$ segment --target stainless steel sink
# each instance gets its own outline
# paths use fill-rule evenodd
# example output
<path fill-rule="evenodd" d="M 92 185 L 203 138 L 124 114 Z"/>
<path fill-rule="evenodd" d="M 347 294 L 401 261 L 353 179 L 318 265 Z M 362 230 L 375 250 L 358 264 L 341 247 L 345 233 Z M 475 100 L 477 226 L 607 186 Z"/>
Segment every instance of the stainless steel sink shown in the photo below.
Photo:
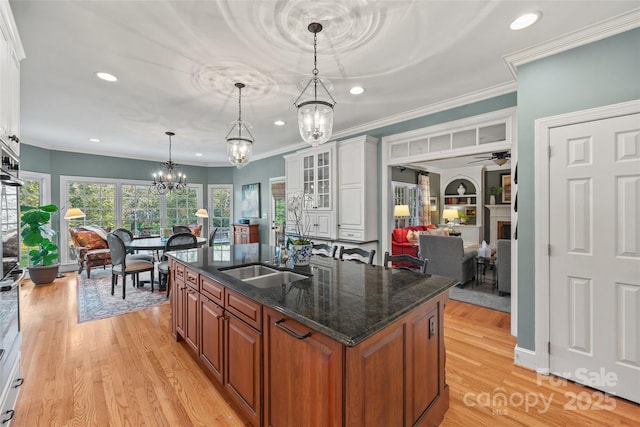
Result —
<path fill-rule="evenodd" d="M 280 272 L 278 270 L 261 265 L 253 265 L 241 267 L 234 267 L 227 269 L 223 270 L 224 273 L 232 276 L 238 279 L 243 280 L 269 274 L 278 273 Z"/>
<path fill-rule="evenodd" d="M 222 272 L 245 282 L 259 288 L 267 288 L 281 285 L 308 278 L 307 276 L 289 271 L 282 271 L 262 265 L 257 264 L 243 267 L 234 267 L 222 270 Z"/>
<path fill-rule="evenodd" d="M 244 279 L 245 282 L 257 287 L 262 288 L 268 288 L 278 286 L 289 283 L 308 278 L 307 276 L 301 274 L 295 273 L 288 271 L 279 271 L 275 273 L 268 274 L 246 279 Z"/>

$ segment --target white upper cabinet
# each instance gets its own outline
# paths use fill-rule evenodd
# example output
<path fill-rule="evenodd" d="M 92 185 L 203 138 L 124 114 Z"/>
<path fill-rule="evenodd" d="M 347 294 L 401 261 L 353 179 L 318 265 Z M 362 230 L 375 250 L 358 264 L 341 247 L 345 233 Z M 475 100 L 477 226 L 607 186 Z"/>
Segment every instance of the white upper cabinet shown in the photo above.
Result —
<path fill-rule="evenodd" d="M 8 0 L 0 0 L 0 139 L 6 147 L 10 148 L 16 156 L 19 155 L 20 121 L 20 62 L 25 56 L 15 22 L 9 4 Z"/>
<path fill-rule="evenodd" d="M 285 155 L 286 184 L 287 198 L 297 192 L 304 192 L 307 201 L 304 220 L 310 235 L 318 239 L 329 240 L 350 241 L 354 243 L 377 240 L 377 222 L 378 218 L 377 199 L 377 149 L 378 139 L 367 135 L 342 141 L 324 144 L 316 148 L 305 149 L 289 155 Z M 287 232 L 295 232 L 289 218 Z"/>
<path fill-rule="evenodd" d="M 338 161 L 339 165 L 338 180 L 339 205 L 338 210 L 338 238 L 345 240 L 362 241 L 377 240 L 377 147 L 378 139 L 367 136 L 364 136 L 338 142 Z"/>

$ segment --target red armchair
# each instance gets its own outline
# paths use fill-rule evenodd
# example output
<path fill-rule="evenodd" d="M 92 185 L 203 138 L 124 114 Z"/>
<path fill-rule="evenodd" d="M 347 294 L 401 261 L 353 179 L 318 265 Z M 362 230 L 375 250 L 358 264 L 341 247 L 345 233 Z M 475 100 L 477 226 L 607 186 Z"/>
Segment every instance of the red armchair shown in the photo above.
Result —
<path fill-rule="evenodd" d="M 409 231 L 423 231 L 437 228 L 431 224 L 429 225 L 421 225 L 402 228 L 397 228 L 392 231 L 392 255 L 407 254 L 418 258 L 419 247 L 417 238 L 415 241 L 407 241 L 407 235 Z"/>

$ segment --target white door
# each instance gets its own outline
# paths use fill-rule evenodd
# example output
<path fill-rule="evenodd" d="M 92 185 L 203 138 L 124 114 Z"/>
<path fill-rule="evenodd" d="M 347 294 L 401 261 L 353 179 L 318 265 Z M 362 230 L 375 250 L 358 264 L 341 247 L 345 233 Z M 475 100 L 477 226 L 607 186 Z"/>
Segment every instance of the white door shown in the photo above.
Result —
<path fill-rule="evenodd" d="M 592 387 L 640 403 L 640 113 L 555 128 L 550 131 L 550 200 L 550 246 L 550 372 Z"/>

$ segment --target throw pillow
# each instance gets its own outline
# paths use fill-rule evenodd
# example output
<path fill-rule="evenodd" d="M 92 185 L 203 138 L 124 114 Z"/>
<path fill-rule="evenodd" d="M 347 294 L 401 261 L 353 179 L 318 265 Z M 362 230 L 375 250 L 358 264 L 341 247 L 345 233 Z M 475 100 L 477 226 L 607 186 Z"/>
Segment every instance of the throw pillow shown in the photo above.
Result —
<path fill-rule="evenodd" d="M 108 247 L 107 242 L 102 239 L 99 235 L 93 232 L 89 231 L 79 231 L 75 233 L 75 238 L 77 242 L 81 247 L 85 247 L 89 250 L 100 249 L 107 249 Z"/>
<path fill-rule="evenodd" d="M 409 230 L 408 229 L 407 236 L 407 241 L 411 243 L 417 243 L 419 238 L 419 231 Z"/>

